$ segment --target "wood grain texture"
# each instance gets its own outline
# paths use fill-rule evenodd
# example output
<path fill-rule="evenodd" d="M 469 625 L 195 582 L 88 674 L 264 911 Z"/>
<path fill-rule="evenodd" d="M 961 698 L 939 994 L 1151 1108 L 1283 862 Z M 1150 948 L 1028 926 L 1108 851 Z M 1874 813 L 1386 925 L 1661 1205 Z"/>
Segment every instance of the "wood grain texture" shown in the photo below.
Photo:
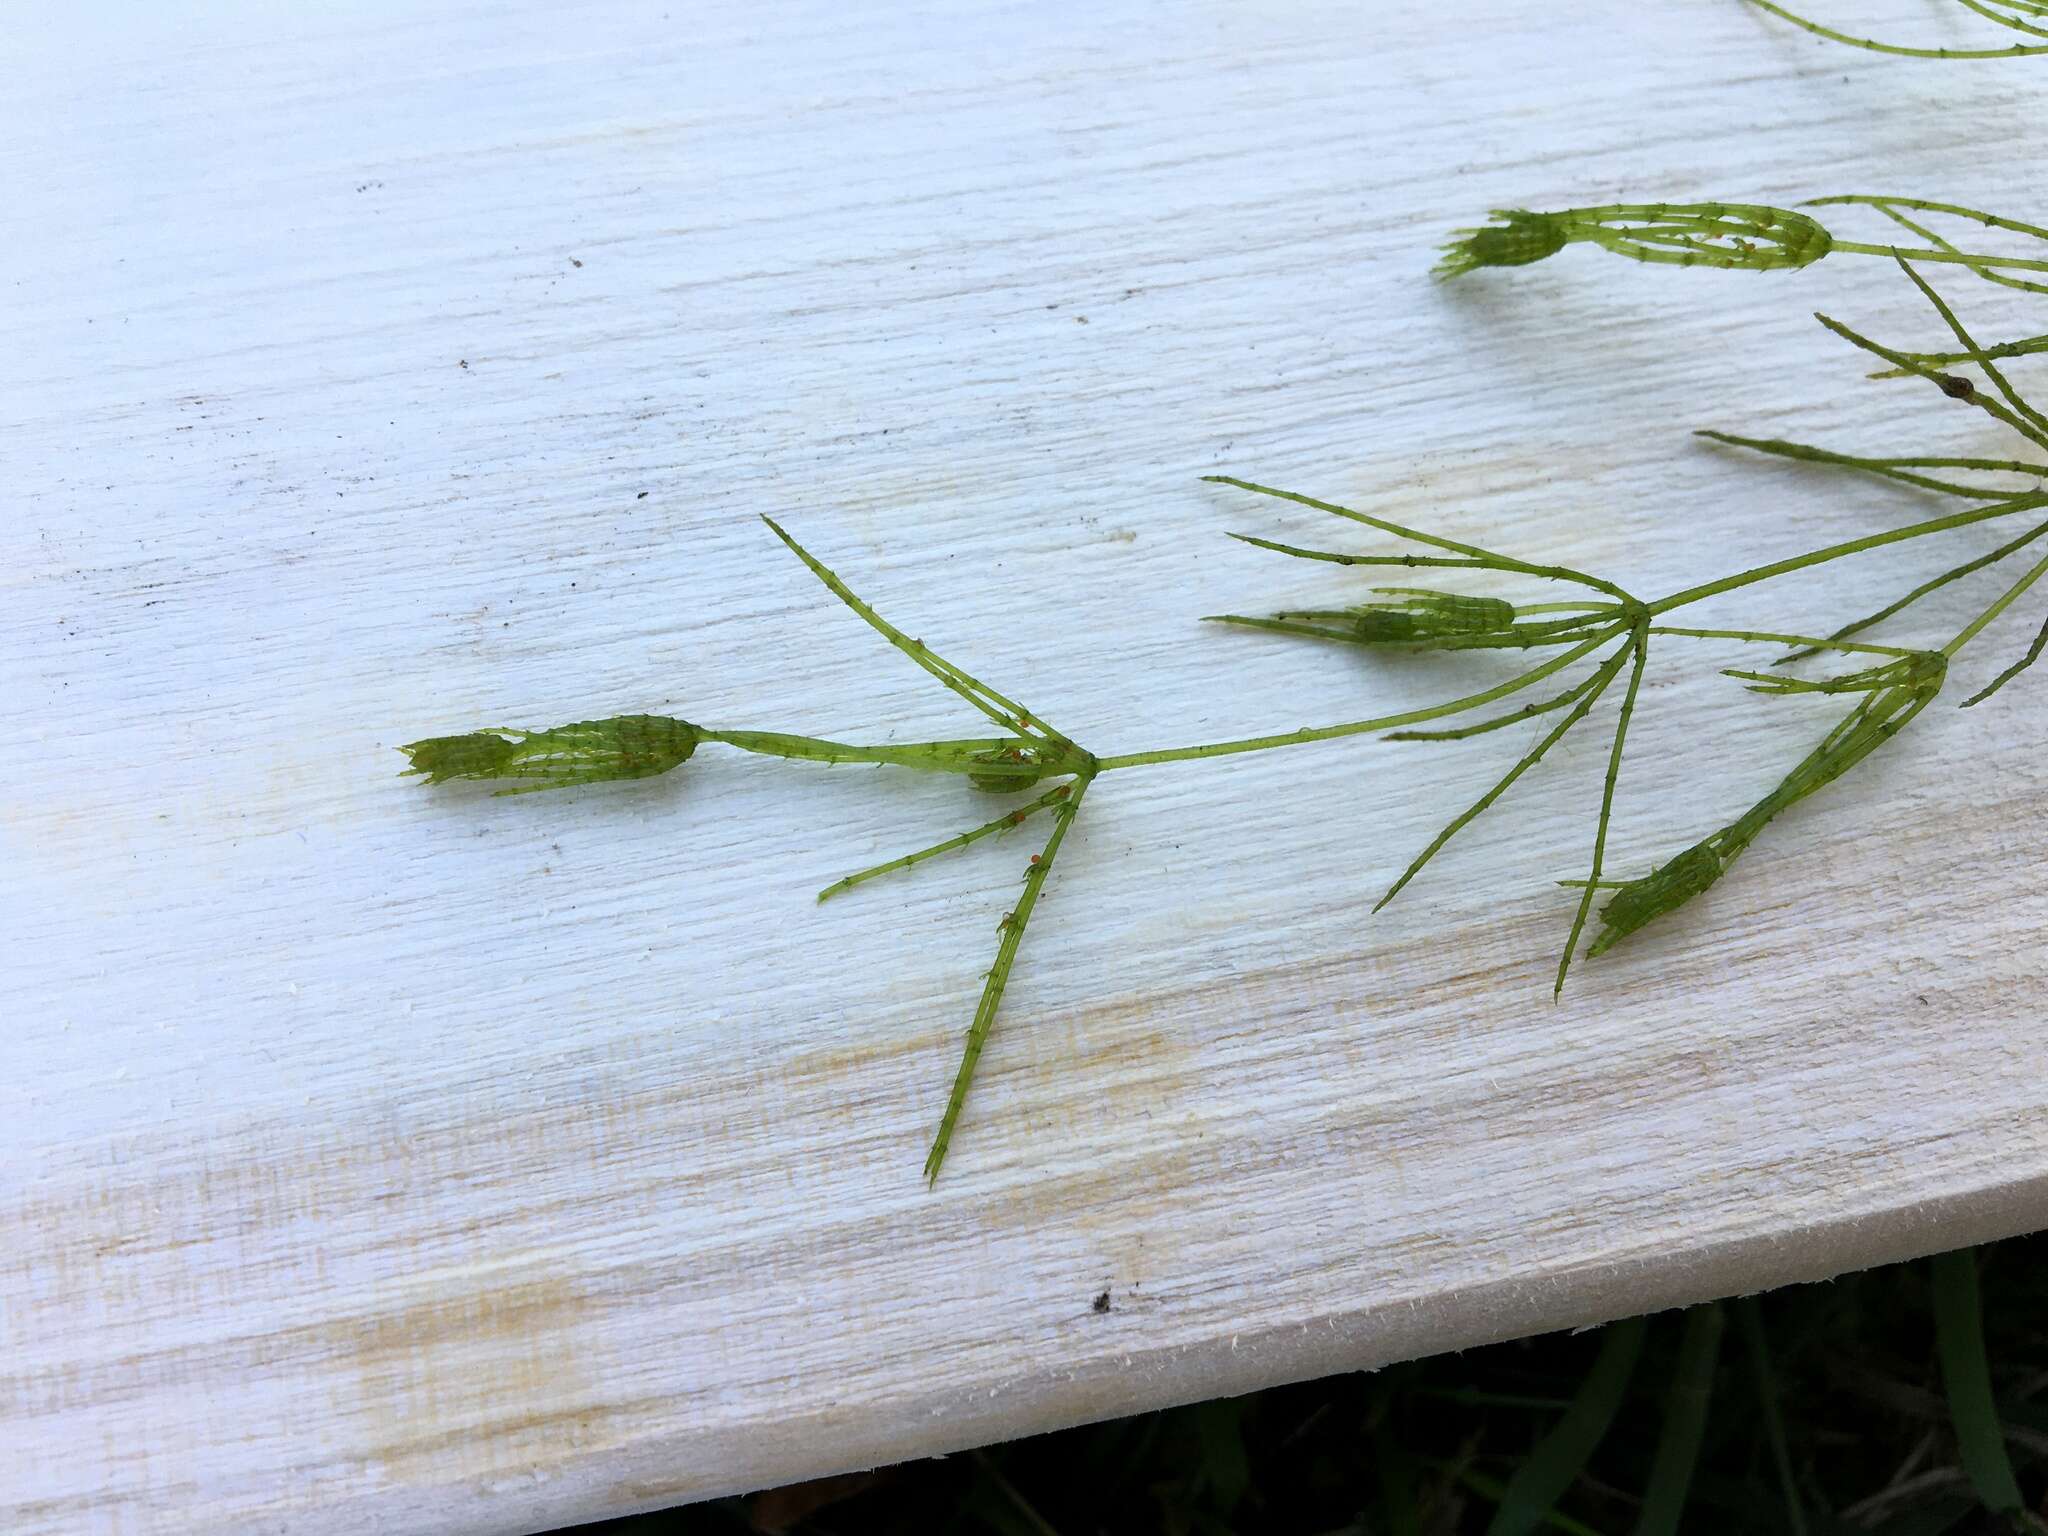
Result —
<path fill-rule="evenodd" d="M 0 1520 L 10 1532 L 520 1532 L 1808 1277 L 2031 1228 L 2048 1218 L 2048 1115 L 2040 1091 L 2043 734 L 2031 677 L 1982 710 L 1947 709 L 1782 823 L 1704 900 L 1549 994 L 1605 743 L 1573 742 L 1378 918 L 1369 900 L 1519 746 L 1346 743 L 1105 778 L 1067 844 L 937 1191 L 917 1173 L 1025 847 L 1005 841 L 816 909 L 827 879 L 980 818 L 959 786 L 706 753 L 670 780 L 503 801 L 402 783 L 392 744 L 445 730 L 640 709 L 827 734 L 958 734 L 971 719 L 829 600 L 753 518 L 771 511 L 896 620 L 1105 753 L 1353 718 L 1493 676 L 1484 663 L 1386 665 L 1194 624 L 1199 613 L 1342 595 L 1347 582 L 1225 541 L 1230 527 L 1304 538 L 1330 529 L 1195 480 L 1228 469 L 1664 589 L 1921 514 L 1922 499 L 1698 445 L 1703 424 L 1879 449 L 2011 450 L 1962 412 L 1864 372 L 1810 323 L 1813 307 L 1913 345 L 1940 339 L 1895 273 L 1866 260 L 1777 275 L 1656 272 L 1586 253 L 1441 289 L 1425 276 L 1438 239 L 1496 205 L 1898 190 L 2042 214 L 2048 165 L 1988 154 L 2048 78 L 2025 65 L 1917 66 L 1828 48 L 1735 4 L 1099 4 L 398 4 L 213 7 L 204 21 L 83 0 L 11 21 L 5 49 L 0 571 Z M 1612 856 L 1635 872 L 1745 806 L 1812 742 L 1832 710 L 1756 699 L 1666 653 L 1644 685 Z M 1722 622 L 1846 618 L 1958 557 L 1945 549 L 1878 556 L 1714 608 Z M 2038 332 L 2022 298 L 1957 279 L 1948 290 L 1989 334 Z M 1973 687 L 2025 641 L 2015 613 L 1964 669 Z M 1940 31 L 1923 6 L 1886 0 L 1870 31 Z"/>

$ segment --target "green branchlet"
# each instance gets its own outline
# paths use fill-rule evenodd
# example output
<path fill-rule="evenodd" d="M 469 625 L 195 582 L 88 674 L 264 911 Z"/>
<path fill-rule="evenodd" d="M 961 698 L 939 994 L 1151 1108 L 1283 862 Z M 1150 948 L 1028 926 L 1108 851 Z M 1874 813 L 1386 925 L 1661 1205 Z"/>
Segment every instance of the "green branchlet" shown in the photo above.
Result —
<path fill-rule="evenodd" d="M 1266 619 L 1232 614 L 1209 616 L 1209 621 L 1311 636 L 1360 645 L 1439 650 L 1511 645 L 1529 626 L 1517 626 L 1515 606 L 1503 600 L 1408 588 L 1381 588 L 1372 590 L 1399 598 L 1338 608 L 1283 610 Z"/>
<path fill-rule="evenodd" d="M 1903 57 L 1952 60 L 1974 60 L 2021 57 L 2048 54 L 2048 41 L 2016 42 L 2003 47 L 1963 49 L 1902 45 L 1847 33 L 1824 25 L 1771 0 L 1750 0 L 1761 9 L 1779 17 L 1817 37 L 1870 52 Z M 2048 28 L 2039 24 L 2048 18 L 2048 11 L 2032 0 L 1958 0 L 1964 8 L 1989 21 L 2030 38 L 2048 39 Z"/>
<path fill-rule="evenodd" d="M 503 734 L 486 730 L 458 735 L 429 738 L 399 747 L 412 765 L 401 772 L 405 775 L 425 775 L 428 785 L 457 780 L 487 780 L 505 777 L 525 733 Z"/>
<path fill-rule="evenodd" d="M 1946 674 L 1947 658 L 1938 651 L 1917 651 L 1866 668 L 1821 679 L 1807 679 L 1780 672 L 1766 673 L 1743 669 L 1724 669 L 1724 675 L 1746 682 L 1752 692 L 1771 694 L 1808 693 L 1871 693 L 1894 689 L 1938 691 Z"/>
<path fill-rule="evenodd" d="M 1620 885 L 1599 912 L 1604 929 L 1588 950 L 1595 957 L 1655 919 L 1669 914 L 1709 888 L 1777 816 L 1848 772 L 1895 735 L 1938 695 L 1946 678 L 1947 658 L 1938 652 L 1920 652 L 1869 671 L 1869 675 L 1890 672 L 1895 680 L 1870 686 L 1866 698 L 1762 798 L 1743 815 L 1646 875 Z"/>
<path fill-rule="evenodd" d="M 1453 277 L 1483 267 L 1508 267 L 1534 263 L 1557 253 L 1572 239 L 1567 216 L 1512 209 L 1491 211 L 1491 225 L 1457 231 L 1459 237 L 1446 245 L 1437 270 L 1438 276 Z"/>
<path fill-rule="evenodd" d="M 1747 847 L 1771 819 L 1847 773 L 1894 736 L 1935 699 L 1945 680 L 1945 666 L 1937 666 L 1914 680 L 1872 692 L 1760 802 L 1722 834 L 1727 858 Z"/>
<path fill-rule="evenodd" d="M 1849 194 L 1809 200 L 1805 207 L 1854 205 L 1871 208 L 1925 244 L 1910 248 L 1840 239 L 1811 215 L 1774 206 L 1719 202 L 1615 204 L 1542 212 L 1519 209 L 1493 211 L 1494 224 L 1457 231 L 1436 268 L 1439 278 L 1454 278 L 1484 267 L 1517 266 L 1540 260 L 1571 244 L 1591 244 L 1642 262 L 1748 271 L 1797 270 L 1835 253 L 1885 256 L 1965 266 L 1982 279 L 2033 291 L 2048 292 L 2048 285 L 2010 275 L 2014 271 L 2048 272 L 2048 259 L 1964 251 L 1928 223 L 1924 216 L 1947 218 L 2048 242 L 2048 229 L 1960 205 L 1884 195 Z"/>
<path fill-rule="evenodd" d="M 685 720 L 649 715 L 627 715 L 574 723 L 540 731 L 503 728 L 425 739 L 400 747 L 411 765 L 403 773 L 424 776 L 429 785 L 456 780 L 489 781 L 524 780 L 496 793 L 506 795 L 592 783 L 645 778 L 665 773 L 691 758 L 702 738 L 698 728 Z"/>
<path fill-rule="evenodd" d="M 1760 205 L 1713 203 L 1689 204 L 1659 203 L 1606 205 L 1549 212 L 1498 209 L 1490 215 L 1495 224 L 1461 231 L 1446 247 L 1437 274 L 1448 279 L 1483 267 L 1521 265 L 1540 260 L 1573 243 L 1591 243 L 1640 261 L 1758 271 L 1801 268 L 1826 256 L 1834 243 L 1829 231 L 1814 219 L 1792 211 Z"/>
<path fill-rule="evenodd" d="M 1428 647 L 1440 641 L 1507 631 L 1513 624 L 1516 616 L 1513 604 L 1499 599 L 1413 589 L 1381 587 L 1372 590 L 1398 600 L 1357 605 L 1347 611 L 1354 638 L 1363 643 Z"/>
<path fill-rule="evenodd" d="M 1614 893 L 1598 910 L 1602 930 L 1589 947 L 1588 956 L 1599 956 L 1623 938 L 1690 901 L 1716 883 L 1726 867 L 1711 838 L 1691 846 L 1645 876 L 1619 884 Z"/>

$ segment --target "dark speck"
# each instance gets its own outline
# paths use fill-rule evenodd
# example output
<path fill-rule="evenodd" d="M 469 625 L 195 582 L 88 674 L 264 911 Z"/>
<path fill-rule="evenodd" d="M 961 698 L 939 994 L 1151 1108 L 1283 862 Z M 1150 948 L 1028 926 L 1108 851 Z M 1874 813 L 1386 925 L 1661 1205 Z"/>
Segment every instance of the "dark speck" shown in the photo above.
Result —
<path fill-rule="evenodd" d="M 1105 1314 L 1111 1311 L 1111 1292 L 1106 1289 L 1093 1298 L 1092 1311 L 1097 1314 Z"/>

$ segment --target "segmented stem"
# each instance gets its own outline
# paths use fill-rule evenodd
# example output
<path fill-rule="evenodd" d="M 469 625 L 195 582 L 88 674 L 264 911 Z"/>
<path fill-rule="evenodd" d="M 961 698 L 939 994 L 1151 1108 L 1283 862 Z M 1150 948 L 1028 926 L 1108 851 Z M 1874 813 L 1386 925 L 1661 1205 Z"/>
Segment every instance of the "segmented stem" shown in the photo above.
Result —
<path fill-rule="evenodd" d="M 1751 3 L 1815 36 L 1864 50 L 1893 56 L 1953 60 L 2011 58 L 2048 53 L 2048 44 L 2035 45 L 2017 44 L 1991 49 L 1955 49 L 1915 47 L 1892 44 L 1839 31 L 1806 18 L 1771 0 L 1750 0 Z"/>
<path fill-rule="evenodd" d="M 1944 655 L 1952 657 L 2048 572 L 2048 557 L 2043 558 L 1952 638 L 1941 650 Z"/>
<path fill-rule="evenodd" d="M 2048 533 L 2048 522 L 2044 522 L 1982 556 L 1976 557 L 1921 583 L 1902 597 L 1872 613 L 1839 628 L 1829 638 L 1832 643 L 1871 627 L 1895 615 L 1928 594 L 1981 569 L 1997 563 Z M 1815 648 L 1810 646 L 1778 659 L 1773 665 L 1782 666 L 1814 654 Z"/>
<path fill-rule="evenodd" d="M 1004 918 L 1002 936 L 973 1018 L 951 1092 L 924 1167 L 927 1184 L 934 1184 L 945 1158 L 982 1053 L 991 1032 L 1023 935 L 1065 836 L 1094 777 L 1087 773 L 1072 781 L 1072 791 L 1056 809 L 1053 829 L 1036 862 L 1030 866 L 1017 906 Z"/>
<path fill-rule="evenodd" d="M 1932 367 L 1958 366 L 1972 364 L 1986 359 L 2003 360 L 2048 352 L 2048 334 L 1993 345 L 1976 352 L 1921 352 L 1904 354 L 1917 362 Z M 1868 376 L 1876 380 L 1906 376 L 1909 371 L 1901 367 L 1873 372 Z"/>
<path fill-rule="evenodd" d="M 1231 755 L 1334 739 L 1435 720 L 1506 697 L 1556 673 L 1619 634 L 1621 626 L 1614 626 L 1568 651 L 1491 688 L 1434 706 L 1360 721 L 1186 747 L 1162 749 L 1100 758 L 1096 766 L 1101 772 Z"/>
<path fill-rule="evenodd" d="M 2030 668 L 2048 646 L 2048 619 L 2044 619 L 2031 644 L 2022 657 L 2003 670 L 1981 690 L 1965 699 L 1960 707 L 1971 707 L 1989 698 L 2020 673 Z"/>
<path fill-rule="evenodd" d="M 1934 230 L 1904 215 L 1902 207 L 1963 217 L 1990 228 L 1999 228 L 2048 242 L 2048 232 L 2037 226 L 1957 205 L 1917 199 L 1851 194 L 1815 200 L 1809 204 L 1850 204 L 1870 206 L 1917 237 L 1931 241 L 1949 259 L 1971 266 L 1976 277 L 2027 292 L 2048 293 L 2048 285 L 2013 277 L 1994 269 L 1999 266 L 2027 267 L 2027 262 L 1984 257 L 1960 251 L 1957 246 Z"/>
<path fill-rule="evenodd" d="M 1996 490 L 1914 473 L 1915 469 L 1940 467 L 1971 469 L 2001 473 L 2048 475 L 2048 464 L 2032 465 L 2020 462 L 1962 458 L 1903 457 L 1879 458 L 1852 455 L 1777 439 L 1759 439 L 1703 428 L 1694 435 L 1722 443 L 1792 460 L 1849 468 L 1936 492 L 1979 500 L 2002 493 Z"/>
<path fill-rule="evenodd" d="M 1701 600 L 1800 570 L 1893 544 L 2048 506 L 2048 492 L 2035 492 L 2009 498 L 1989 505 L 1842 542 L 1799 556 L 1783 559 L 1685 589 L 1649 604 L 1648 611 L 1656 616 Z"/>
<path fill-rule="evenodd" d="M 846 763 L 884 765 L 931 772 L 980 773 L 986 768 L 974 761 L 977 754 L 1024 746 L 1037 747 L 1041 744 L 1032 738 L 1000 737 L 899 744 L 855 744 L 774 731 L 701 729 L 702 738 L 758 754 L 837 765 Z"/>
<path fill-rule="evenodd" d="M 2048 272 L 2048 259 L 1995 256 L 1938 248 L 1918 249 L 1835 239 L 1831 252 L 1860 254 L 1966 266 L 1986 278 L 1997 280 L 1997 269 L 2006 269 Z"/>
<path fill-rule="evenodd" d="M 1058 734 L 1019 704 L 992 689 L 885 620 L 772 519 L 763 514 L 762 520 L 832 593 L 906 656 L 999 725 L 1027 734 L 1042 728 L 1047 734 Z"/>
<path fill-rule="evenodd" d="M 1008 812 L 982 825 L 911 853 L 869 867 L 844 877 L 819 891 L 816 900 L 821 903 L 833 896 L 885 874 L 910 867 L 946 853 L 969 846 L 986 837 L 1020 825 L 1040 811 L 1054 807 L 1069 794 L 1069 785 L 1064 783 L 1048 791 L 1027 805 Z"/>
<path fill-rule="evenodd" d="M 1571 712 L 1468 808 L 1452 819 L 1408 866 L 1373 907 L 1374 913 L 1385 907 L 1456 834 L 1498 800 L 1526 771 L 1535 766 L 1558 741 L 1588 713 L 1630 655 L 1633 645 L 1624 645 L 1576 692 L 1579 696 Z"/>
<path fill-rule="evenodd" d="M 1333 503 L 1227 475 L 1210 475 L 1202 477 L 1205 482 L 1223 484 L 1337 515 L 1415 542 L 1455 552 L 1491 568 L 1553 579 L 1593 588 L 1627 602 L 1629 598 L 1622 589 L 1588 573 L 1563 566 L 1530 564 L 1478 546 L 1421 531 Z M 1388 563 L 1355 558 L 1335 557 L 1339 563 Z M 1417 557 L 1408 557 L 1393 563 L 1422 563 Z"/>
<path fill-rule="evenodd" d="M 1824 326 L 1858 347 L 1895 364 L 1907 372 L 1933 383 L 1946 394 L 1975 405 L 2040 446 L 2048 448 L 2048 436 L 2029 421 L 1987 397 L 1973 386 L 1959 389 L 1955 378 L 1919 364 L 1907 355 L 1876 342 L 1824 314 L 1816 313 L 1815 318 Z"/>
<path fill-rule="evenodd" d="M 2016 416 L 2030 424 L 2034 430 L 2026 435 L 2048 447 L 2048 418 L 2029 404 L 2014 388 L 1994 362 L 1987 358 L 1977 364 L 2000 392 Z M 1907 261 L 1900 259 L 1898 265 L 1937 312 L 1966 350 L 1979 353 L 1982 349 L 1951 308 Z"/>
<path fill-rule="evenodd" d="M 1566 707 L 1593 685 L 1595 678 L 1590 678 L 1553 697 L 1465 726 L 1431 731 L 1403 730 L 1390 732 L 1385 739 L 1391 741 L 1441 741 L 1460 740 L 1494 731 Z"/>
<path fill-rule="evenodd" d="M 1807 646 L 1810 652 L 1825 649 L 1903 657 L 1918 654 L 1913 649 L 1865 643 L 1845 643 L 1833 638 L 1826 639 L 1791 633 L 1738 629 L 1722 629 L 1651 625 L 1648 634 L 1711 639 L 1727 639 L 1763 643 Z"/>
<path fill-rule="evenodd" d="M 1553 996 L 1559 996 L 1593 903 L 1595 888 L 1601 875 L 1613 801 L 1621 765 L 1626 735 L 1632 716 L 1646 662 L 1648 645 L 1647 618 L 1637 621 L 1631 640 L 1634 661 L 1617 722 L 1604 781 L 1588 883 L 1581 896 L 1554 981 Z"/>

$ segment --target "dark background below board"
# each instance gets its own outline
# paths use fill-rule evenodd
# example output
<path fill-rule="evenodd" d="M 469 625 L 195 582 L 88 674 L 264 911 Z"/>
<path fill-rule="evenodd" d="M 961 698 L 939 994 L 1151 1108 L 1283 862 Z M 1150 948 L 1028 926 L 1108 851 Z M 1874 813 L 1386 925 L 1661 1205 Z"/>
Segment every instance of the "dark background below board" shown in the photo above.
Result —
<path fill-rule="evenodd" d="M 1049 1434 L 956 1455 L 579 1528 L 595 1536 L 694 1532 L 887 1533 L 1036 1536 L 1134 1532 L 1405 1536 L 1691 1532 L 1911 1536 L 2048 1530 L 2048 1233 L 1578 1334 L 1554 1334 Z M 2025 1511 L 1996 1512 L 2002 1475 Z"/>

